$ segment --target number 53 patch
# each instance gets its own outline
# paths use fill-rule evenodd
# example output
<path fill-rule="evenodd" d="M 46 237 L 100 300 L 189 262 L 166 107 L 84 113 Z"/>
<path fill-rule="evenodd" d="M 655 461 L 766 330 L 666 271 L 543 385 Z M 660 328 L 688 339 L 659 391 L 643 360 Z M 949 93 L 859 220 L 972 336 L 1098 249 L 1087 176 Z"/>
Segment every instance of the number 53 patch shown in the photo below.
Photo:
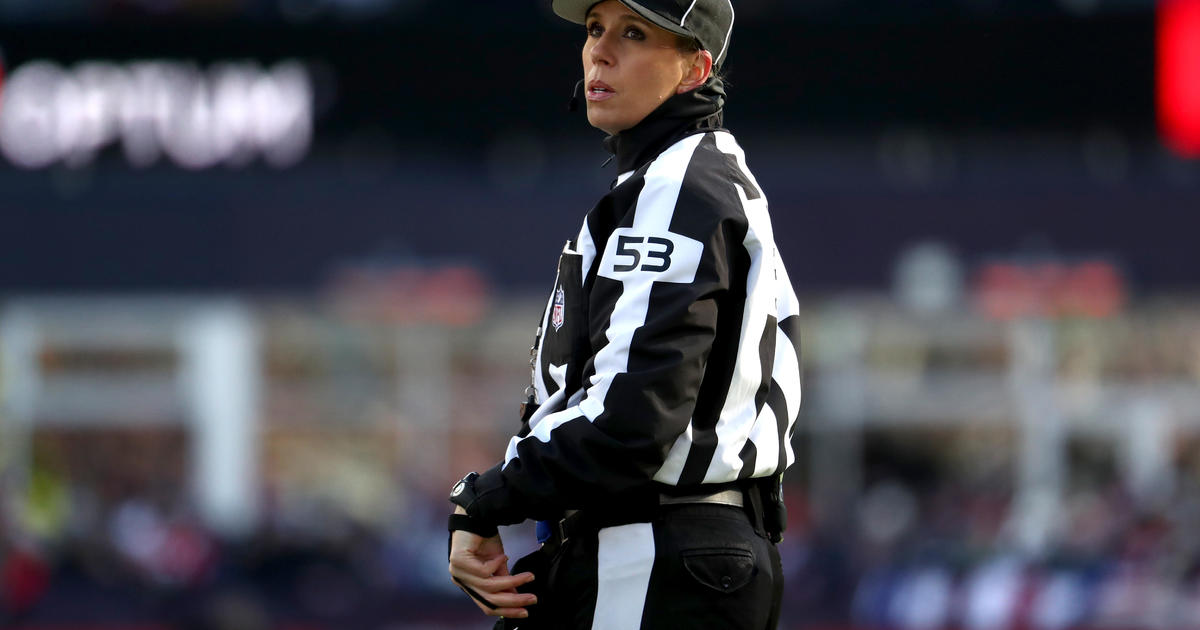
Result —
<path fill-rule="evenodd" d="M 637 234 L 634 228 L 617 228 L 609 237 L 597 275 L 618 281 L 649 276 L 653 282 L 689 283 L 693 282 L 703 251 L 703 244 L 685 236 L 669 232 L 650 234 Z"/>

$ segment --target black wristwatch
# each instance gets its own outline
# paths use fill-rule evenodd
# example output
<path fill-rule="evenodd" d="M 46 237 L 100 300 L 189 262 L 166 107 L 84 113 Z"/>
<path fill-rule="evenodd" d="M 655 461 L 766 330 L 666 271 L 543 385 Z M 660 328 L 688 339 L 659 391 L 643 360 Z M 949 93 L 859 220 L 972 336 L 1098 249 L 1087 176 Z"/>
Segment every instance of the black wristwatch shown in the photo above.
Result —
<path fill-rule="evenodd" d="M 453 504 L 463 507 L 467 514 L 451 514 L 448 523 L 448 531 L 464 530 L 486 538 L 497 536 L 499 531 L 495 525 L 480 521 L 477 517 L 471 514 L 471 510 L 476 499 L 475 482 L 479 475 L 475 472 L 471 472 L 455 484 L 451 490 L 449 499 Z"/>
<path fill-rule="evenodd" d="M 499 535 L 497 527 L 491 524 L 485 523 L 470 514 L 470 509 L 475 501 L 476 496 L 474 484 L 479 475 L 475 472 L 471 472 L 453 486 L 448 499 L 456 505 L 463 507 L 467 514 L 459 514 L 451 513 L 448 519 L 448 528 L 450 535 L 447 546 L 448 558 L 452 549 L 453 533 L 459 530 L 467 531 L 485 538 L 490 538 Z M 494 610 L 498 607 L 473 589 L 461 582 L 456 578 L 452 578 L 468 595 L 490 609 Z"/>

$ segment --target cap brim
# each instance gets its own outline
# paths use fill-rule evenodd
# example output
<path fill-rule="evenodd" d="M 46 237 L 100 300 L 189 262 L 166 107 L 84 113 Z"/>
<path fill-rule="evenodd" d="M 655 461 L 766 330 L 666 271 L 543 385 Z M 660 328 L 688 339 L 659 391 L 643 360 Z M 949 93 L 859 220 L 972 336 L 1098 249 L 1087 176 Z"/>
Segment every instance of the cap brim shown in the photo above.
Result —
<path fill-rule="evenodd" d="M 586 24 L 586 18 L 590 9 L 601 0 L 554 0 L 552 4 L 553 11 L 560 17 L 576 24 Z M 687 37 L 694 37 L 689 31 L 671 20 L 631 0 L 617 0 L 646 20 L 659 27 L 676 34 Z"/>

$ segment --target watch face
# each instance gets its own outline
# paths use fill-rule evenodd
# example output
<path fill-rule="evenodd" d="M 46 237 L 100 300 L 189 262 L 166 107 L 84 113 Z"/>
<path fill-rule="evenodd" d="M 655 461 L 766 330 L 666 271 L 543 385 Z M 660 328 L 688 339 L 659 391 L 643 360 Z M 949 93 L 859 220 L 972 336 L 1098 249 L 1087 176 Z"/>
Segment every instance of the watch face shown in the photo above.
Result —
<path fill-rule="evenodd" d="M 450 496 L 454 497 L 461 494 L 465 488 L 465 481 L 460 480 L 453 488 Z"/>

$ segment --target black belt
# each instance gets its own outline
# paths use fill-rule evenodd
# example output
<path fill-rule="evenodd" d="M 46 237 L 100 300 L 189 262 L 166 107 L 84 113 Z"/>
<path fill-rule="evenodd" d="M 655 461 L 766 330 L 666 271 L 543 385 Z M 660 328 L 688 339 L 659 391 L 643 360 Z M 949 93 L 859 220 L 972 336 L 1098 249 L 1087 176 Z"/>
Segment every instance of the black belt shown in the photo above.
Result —
<path fill-rule="evenodd" d="M 562 519 L 551 523 L 552 535 L 542 546 L 543 551 L 551 555 L 555 554 L 560 546 L 572 538 L 588 532 L 593 532 L 603 528 L 639 522 L 640 520 L 623 519 L 616 515 L 596 516 L 592 511 L 569 510 Z M 659 495 L 659 505 L 674 505 L 697 504 L 722 505 L 739 508 L 743 508 L 747 505 L 746 492 L 754 486 L 743 487 L 723 485 L 720 491 L 673 495 L 663 493 Z"/>

